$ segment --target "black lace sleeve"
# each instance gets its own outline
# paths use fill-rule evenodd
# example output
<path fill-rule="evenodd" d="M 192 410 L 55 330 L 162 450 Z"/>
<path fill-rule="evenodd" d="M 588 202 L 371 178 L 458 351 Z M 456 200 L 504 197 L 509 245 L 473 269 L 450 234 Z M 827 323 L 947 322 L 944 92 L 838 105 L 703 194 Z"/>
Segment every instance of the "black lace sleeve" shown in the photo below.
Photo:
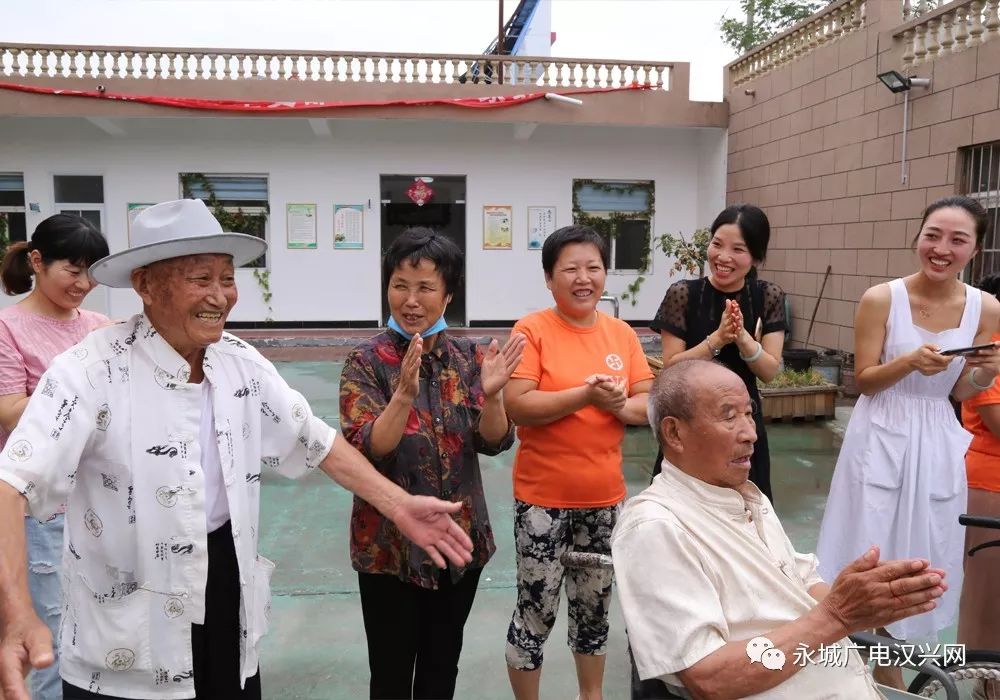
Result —
<path fill-rule="evenodd" d="M 762 333 L 784 332 L 788 328 L 785 313 L 785 296 L 783 291 L 776 283 L 761 281 L 763 292 Z"/>
<path fill-rule="evenodd" d="M 689 286 L 685 280 L 673 284 L 669 287 L 650 327 L 654 332 L 666 331 L 679 338 L 684 339 L 687 332 L 687 325 L 686 318 L 690 292 Z"/>

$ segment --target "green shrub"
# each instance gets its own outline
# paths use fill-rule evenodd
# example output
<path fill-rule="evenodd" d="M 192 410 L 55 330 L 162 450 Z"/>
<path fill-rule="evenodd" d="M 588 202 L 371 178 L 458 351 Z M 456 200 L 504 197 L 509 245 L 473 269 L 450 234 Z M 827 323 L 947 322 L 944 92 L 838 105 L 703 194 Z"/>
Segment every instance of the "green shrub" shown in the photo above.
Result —
<path fill-rule="evenodd" d="M 825 377 L 814 369 L 811 368 L 804 371 L 799 371 L 788 369 L 783 370 L 770 382 L 765 384 L 758 379 L 758 386 L 762 388 L 772 389 L 795 388 L 824 386 L 831 385 Z"/>

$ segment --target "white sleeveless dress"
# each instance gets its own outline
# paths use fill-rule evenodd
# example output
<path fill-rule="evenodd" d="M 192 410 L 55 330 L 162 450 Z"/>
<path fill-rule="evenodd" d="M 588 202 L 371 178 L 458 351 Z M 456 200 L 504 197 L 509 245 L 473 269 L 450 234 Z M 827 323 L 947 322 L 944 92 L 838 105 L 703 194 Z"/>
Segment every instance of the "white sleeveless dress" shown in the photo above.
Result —
<path fill-rule="evenodd" d="M 817 546 L 821 575 L 831 584 L 842 568 L 862 555 L 873 543 L 880 546 L 882 560 L 919 557 L 928 559 L 933 567 L 944 569 L 949 588 L 933 611 L 892 624 L 887 629 L 896 639 L 931 640 L 956 621 L 963 569 L 964 531 L 957 518 L 966 509 L 967 490 L 964 458 L 972 437 L 959 423 L 948 397 L 964 366 L 964 357 L 954 360 L 946 371 L 928 378 L 915 371 L 891 387 L 871 396 L 860 396 L 852 414 L 835 469 Z M 965 310 L 959 327 L 934 334 L 913 324 L 907 290 L 902 279 L 890 281 L 891 303 L 882 358 L 883 364 L 930 342 L 944 349 L 972 346 L 979 326 L 982 292 L 967 285 Z"/>

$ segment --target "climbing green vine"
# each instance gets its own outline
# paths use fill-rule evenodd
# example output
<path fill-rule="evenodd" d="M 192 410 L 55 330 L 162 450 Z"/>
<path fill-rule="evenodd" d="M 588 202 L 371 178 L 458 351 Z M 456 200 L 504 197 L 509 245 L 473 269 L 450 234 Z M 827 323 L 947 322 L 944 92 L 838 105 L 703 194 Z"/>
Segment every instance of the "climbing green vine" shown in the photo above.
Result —
<path fill-rule="evenodd" d="M 194 192 L 195 186 L 205 193 L 204 200 L 225 231 L 246 232 L 258 230 L 263 231 L 269 212 L 249 213 L 240 208 L 233 210 L 224 206 L 218 199 L 214 187 L 209 179 L 203 173 L 182 173 L 180 176 L 183 198 L 196 198 Z M 270 286 L 270 270 L 264 266 L 264 257 L 262 256 L 248 265 L 253 268 L 253 274 L 260 290 L 262 299 L 267 307 L 267 316 L 264 321 L 272 321 L 273 309 L 270 302 L 273 296 Z"/>
<path fill-rule="evenodd" d="M 270 304 L 272 297 L 269 280 L 270 272 L 267 268 L 254 268 L 253 273 L 254 277 L 257 282 L 261 292 L 263 302 L 267 305 L 268 311 L 268 315 L 267 322 L 272 320 L 270 316 L 273 310 Z"/>

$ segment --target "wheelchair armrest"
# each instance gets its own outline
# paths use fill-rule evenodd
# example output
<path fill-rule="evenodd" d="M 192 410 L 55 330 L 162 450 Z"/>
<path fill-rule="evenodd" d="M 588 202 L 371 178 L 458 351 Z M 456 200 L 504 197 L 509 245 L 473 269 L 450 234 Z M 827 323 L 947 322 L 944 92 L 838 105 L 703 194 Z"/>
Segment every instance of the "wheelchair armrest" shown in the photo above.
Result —
<path fill-rule="evenodd" d="M 978 516 L 963 514 L 959 516 L 959 523 L 964 526 L 969 527 L 975 527 L 995 529 L 1000 530 L 1000 518 L 983 516 Z"/>

